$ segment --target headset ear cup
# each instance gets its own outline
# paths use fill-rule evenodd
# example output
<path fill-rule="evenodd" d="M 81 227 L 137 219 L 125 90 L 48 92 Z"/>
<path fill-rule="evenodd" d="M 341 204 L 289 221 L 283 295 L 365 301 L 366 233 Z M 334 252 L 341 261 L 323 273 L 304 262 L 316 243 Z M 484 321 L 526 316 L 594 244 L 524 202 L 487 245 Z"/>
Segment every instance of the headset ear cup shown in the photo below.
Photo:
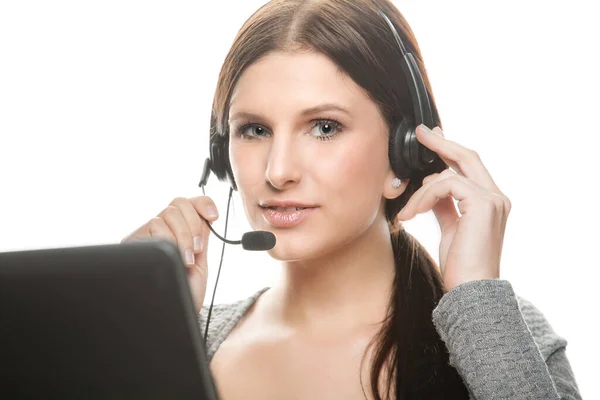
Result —
<path fill-rule="evenodd" d="M 410 139 L 411 131 L 415 131 L 411 127 L 411 121 L 405 118 L 403 121 L 393 127 L 390 133 L 390 138 L 388 155 L 392 169 L 397 177 L 401 179 L 410 179 L 412 174 L 410 147 Z"/>
<path fill-rule="evenodd" d="M 223 161 L 221 156 L 219 138 L 215 138 L 211 140 L 210 152 L 211 160 L 211 169 L 220 181 L 224 179 L 224 174 Z"/>
<path fill-rule="evenodd" d="M 210 154 L 211 152 L 211 169 L 220 181 L 228 180 L 233 189 L 237 191 L 237 189 L 231 168 L 228 153 L 228 137 L 223 135 L 218 134 L 211 137 Z"/>
<path fill-rule="evenodd" d="M 416 128 L 412 119 L 406 118 L 393 129 L 390 145 L 390 150 L 389 157 L 392 168 L 398 178 L 404 179 L 409 178 L 417 172 L 438 173 L 447 167 L 446 165 L 437 154 L 419 142 L 416 136 Z"/>
<path fill-rule="evenodd" d="M 236 191 L 237 191 L 237 187 L 232 170 L 229 158 L 228 149 L 228 139 L 226 143 L 226 145 L 222 148 L 223 150 L 223 156 L 226 174 L 228 180 L 232 189 Z"/>

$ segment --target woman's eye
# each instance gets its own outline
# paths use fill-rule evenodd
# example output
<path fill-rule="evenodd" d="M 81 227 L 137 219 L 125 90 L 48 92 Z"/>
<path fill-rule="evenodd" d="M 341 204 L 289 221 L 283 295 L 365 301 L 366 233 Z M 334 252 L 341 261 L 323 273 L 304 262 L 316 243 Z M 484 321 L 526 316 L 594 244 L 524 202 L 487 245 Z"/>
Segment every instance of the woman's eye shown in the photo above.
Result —
<path fill-rule="evenodd" d="M 266 129 L 262 126 L 250 123 L 251 124 L 247 124 L 240 126 L 237 130 L 237 132 L 239 136 L 253 137 L 258 137 L 265 136 L 267 133 Z"/>
<path fill-rule="evenodd" d="M 313 127 L 311 133 L 319 139 L 324 140 L 330 139 L 341 131 L 342 126 L 339 122 L 332 120 L 318 120 L 314 122 Z"/>
<path fill-rule="evenodd" d="M 249 127 L 251 134 L 257 136 L 263 136 L 265 132 L 264 128 L 260 126 L 253 126 Z"/>

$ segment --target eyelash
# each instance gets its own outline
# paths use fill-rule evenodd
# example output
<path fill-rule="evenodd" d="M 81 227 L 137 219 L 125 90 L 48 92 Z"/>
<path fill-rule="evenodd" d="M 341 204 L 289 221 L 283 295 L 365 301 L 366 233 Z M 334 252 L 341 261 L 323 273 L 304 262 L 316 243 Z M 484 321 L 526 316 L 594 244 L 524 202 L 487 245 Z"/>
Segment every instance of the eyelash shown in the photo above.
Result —
<path fill-rule="evenodd" d="M 321 140 L 324 141 L 333 139 L 336 136 L 343 130 L 343 125 L 339 122 L 333 119 L 317 119 L 312 121 L 311 130 L 321 125 L 330 125 L 336 133 L 329 134 L 325 134 L 320 136 L 316 136 L 317 140 Z M 244 138 L 247 140 L 252 140 L 261 136 L 243 134 L 249 128 L 260 127 L 266 130 L 262 125 L 252 122 L 248 122 L 242 125 L 241 125 L 235 130 L 236 136 Z"/>

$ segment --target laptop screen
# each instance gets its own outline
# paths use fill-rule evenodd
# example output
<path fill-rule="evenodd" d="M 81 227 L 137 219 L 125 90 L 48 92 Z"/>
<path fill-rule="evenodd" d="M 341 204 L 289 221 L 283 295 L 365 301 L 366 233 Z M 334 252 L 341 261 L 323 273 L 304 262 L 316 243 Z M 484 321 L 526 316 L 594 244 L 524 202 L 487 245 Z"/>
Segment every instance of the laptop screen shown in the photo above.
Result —
<path fill-rule="evenodd" d="M 218 399 L 207 361 L 201 333 L 186 276 L 186 269 L 174 244 L 161 241 L 145 241 L 135 243 L 0 253 L 0 397 L 19 395 L 43 397 L 116 398 L 171 398 Z"/>

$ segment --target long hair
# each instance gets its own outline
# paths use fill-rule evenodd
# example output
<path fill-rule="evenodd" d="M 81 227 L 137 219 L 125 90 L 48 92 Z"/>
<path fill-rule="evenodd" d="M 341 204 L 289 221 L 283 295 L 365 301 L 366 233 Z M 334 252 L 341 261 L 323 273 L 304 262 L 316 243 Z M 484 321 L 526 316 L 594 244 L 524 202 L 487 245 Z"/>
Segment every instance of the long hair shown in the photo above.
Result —
<path fill-rule="evenodd" d="M 211 120 L 211 141 L 218 138 L 221 143 L 228 143 L 228 113 L 230 97 L 237 81 L 247 67 L 273 51 L 312 50 L 325 55 L 362 87 L 379 108 L 388 126 L 392 126 L 413 114 L 410 93 L 400 66 L 401 54 L 388 26 L 377 10 L 383 11 L 392 21 L 402 38 L 407 50 L 413 54 L 422 73 L 429 96 L 435 106 L 434 99 L 418 45 L 408 24 L 399 11 L 388 0 L 273 0 L 261 8 L 247 20 L 238 33 L 221 69 L 214 99 Z M 410 197 L 422 184 L 422 180 L 427 173 L 413 175 L 404 193 L 396 199 L 386 201 L 385 212 L 389 227 L 395 262 L 395 276 L 386 320 L 370 346 L 374 348 L 370 375 L 371 391 L 375 399 L 389 398 L 404 399 L 468 399 L 468 392 L 459 374 L 450 364 L 447 348 L 437 333 L 432 321 L 432 312 L 444 293 L 443 283 L 435 263 L 427 252 L 396 220 L 396 215 Z M 439 116 L 434 107 L 435 124 L 441 126 Z"/>

